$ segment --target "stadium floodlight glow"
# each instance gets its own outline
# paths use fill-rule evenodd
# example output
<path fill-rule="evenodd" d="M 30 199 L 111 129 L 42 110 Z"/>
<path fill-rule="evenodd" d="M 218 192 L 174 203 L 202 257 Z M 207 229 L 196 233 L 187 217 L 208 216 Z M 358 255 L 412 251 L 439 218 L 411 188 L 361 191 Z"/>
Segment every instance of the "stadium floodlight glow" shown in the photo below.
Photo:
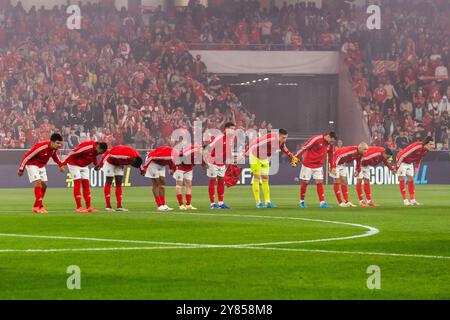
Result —
<path fill-rule="evenodd" d="M 253 79 L 252 83 L 256 83 L 258 81 L 254 80 Z"/>
<path fill-rule="evenodd" d="M 258 82 L 261 82 L 262 80 L 263 79 L 258 79 Z"/>
<path fill-rule="evenodd" d="M 334 124 L 334 121 L 329 121 L 329 124 Z"/>
<path fill-rule="evenodd" d="M 269 81 L 269 78 L 264 78 L 264 81 Z"/>

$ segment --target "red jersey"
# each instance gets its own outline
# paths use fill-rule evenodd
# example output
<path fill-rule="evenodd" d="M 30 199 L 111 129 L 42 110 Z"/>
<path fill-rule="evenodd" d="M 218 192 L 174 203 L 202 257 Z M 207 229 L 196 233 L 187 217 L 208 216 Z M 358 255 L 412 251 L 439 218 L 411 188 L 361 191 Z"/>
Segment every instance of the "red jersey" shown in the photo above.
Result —
<path fill-rule="evenodd" d="M 419 167 L 420 163 L 427 151 L 421 142 L 417 142 L 410 145 L 401 151 L 397 154 L 397 169 L 399 168 L 402 163 L 410 164 L 415 163 L 416 168 Z"/>
<path fill-rule="evenodd" d="M 104 162 L 106 161 L 111 164 L 117 166 L 123 166 L 131 164 L 131 159 L 136 157 L 140 157 L 140 154 L 133 148 L 126 146 L 119 145 L 121 146 L 116 146 L 112 148 L 103 154 L 100 162 L 100 166 L 103 166 Z"/>
<path fill-rule="evenodd" d="M 192 171 L 195 165 L 200 163 L 197 162 L 200 160 L 203 162 L 202 154 L 201 153 L 202 147 L 198 146 L 190 146 L 185 149 L 184 149 L 180 155 L 180 161 L 177 161 L 176 169 L 179 170 L 183 171 L 188 172 Z"/>
<path fill-rule="evenodd" d="M 303 156 L 302 160 L 302 164 L 307 167 L 314 169 L 319 168 L 323 166 L 325 161 L 325 157 L 328 153 L 328 161 L 332 168 L 335 168 L 334 155 L 334 145 L 327 142 L 324 138 L 326 134 L 314 136 L 308 140 L 298 152 L 297 151 L 296 157 L 299 158 Z"/>
<path fill-rule="evenodd" d="M 63 163 L 64 165 L 68 164 L 73 166 L 86 167 L 93 162 L 95 166 L 98 163 L 97 158 L 98 155 L 96 147 L 98 144 L 98 142 L 92 141 L 86 141 L 78 145 L 74 150 L 70 152 L 66 158 Z"/>
<path fill-rule="evenodd" d="M 292 158 L 293 155 L 287 147 L 285 143 L 279 143 L 279 133 L 269 133 L 259 138 L 255 139 L 256 141 L 251 142 L 245 151 L 244 156 L 250 152 L 252 155 L 261 160 L 267 159 L 272 156 L 272 152 L 276 152 L 279 149 Z"/>
<path fill-rule="evenodd" d="M 25 154 L 20 163 L 19 172 L 23 172 L 27 165 L 33 165 L 42 168 L 47 164 L 51 157 L 57 164 L 60 168 L 63 165 L 58 155 L 56 150 L 51 149 L 51 141 L 44 141 L 36 144 Z"/>
<path fill-rule="evenodd" d="M 380 164 L 380 163 L 384 163 L 390 170 L 393 170 L 393 167 L 391 163 L 386 159 L 384 159 L 383 155 L 385 151 L 385 149 L 381 147 L 369 147 L 369 148 L 366 154 L 362 157 L 361 162 L 361 166 L 365 167 L 370 166 L 374 167 Z"/>
<path fill-rule="evenodd" d="M 350 147 L 345 147 L 337 149 L 335 155 L 335 164 L 338 165 L 345 165 L 349 163 L 351 163 L 356 160 L 357 162 L 357 167 L 359 167 L 361 162 L 362 156 L 364 156 L 359 153 L 357 146 L 348 146 Z"/>
<path fill-rule="evenodd" d="M 161 166 L 169 166 L 173 171 L 175 168 L 175 162 L 177 157 L 179 156 L 180 152 L 173 148 L 166 146 L 162 146 L 164 147 L 159 147 L 148 153 L 144 163 L 141 168 L 142 171 L 146 171 L 149 165 L 153 162 Z"/>
<path fill-rule="evenodd" d="M 233 143 L 234 137 L 232 138 L 227 137 L 226 134 L 222 134 L 212 139 L 212 140 L 208 147 L 211 151 L 207 161 L 217 166 L 223 166 L 232 162 L 233 156 Z"/>

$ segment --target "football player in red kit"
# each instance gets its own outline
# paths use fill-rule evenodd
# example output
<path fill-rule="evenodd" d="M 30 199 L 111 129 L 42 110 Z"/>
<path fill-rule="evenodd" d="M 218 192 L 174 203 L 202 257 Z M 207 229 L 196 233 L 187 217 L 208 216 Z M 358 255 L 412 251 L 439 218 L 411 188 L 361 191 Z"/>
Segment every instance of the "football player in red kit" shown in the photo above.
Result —
<path fill-rule="evenodd" d="M 198 210 L 191 204 L 192 200 L 192 189 L 193 171 L 196 164 L 202 163 L 203 158 L 203 148 L 200 146 L 188 146 L 181 151 L 179 159 L 175 161 L 176 163 L 176 168 L 173 176 L 176 181 L 176 194 L 179 205 L 179 209 L 183 211 L 188 210 Z M 182 190 L 184 184 L 185 188 L 185 196 L 186 202 L 184 202 Z"/>
<path fill-rule="evenodd" d="M 212 140 L 211 143 L 206 146 L 205 151 L 205 155 L 208 168 L 207 169 L 207 175 L 209 178 L 209 184 L 208 188 L 210 201 L 211 204 L 210 209 L 230 209 L 224 202 L 225 183 L 224 179 L 226 171 L 226 165 L 234 163 L 233 150 L 233 144 L 235 137 L 235 131 L 236 127 L 235 124 L 230 122 L 225 124 L 225 132 L 219 135 Z M 216 205 L 215 196 L 216 183 L 217 187 L 218 202 Z"/>
<path fill-rule="evenodd" d="M 434 149 L 434 141 L 432 137 L 428 137 L 423 141 L 414 143 L 410 145 L 401 151 L 397 155 L 397 165 L 396 163 L 397 174 L 399 178 L 401 194 L 405 205 L 407 206 L 422 205 L 415 200 L 415 190 L 414 177 L 419 168 L 421 161 L 427 152 Z M 408 201 L 406 195 L 405 176 L 408 180 L 408 189 L 410 197 L 410 201 Z"/>
<path fill-rule="evenodd" d="M 108 148 L 105 142 L 86 141 L 78 145 L 74 150 L 70 152 L 65 160 L 64 159 L 63 165 L 68 165 L 68 169 L 72 176 L 74 187 L 74 197 L 76 205 L 76 211 L 80 213 L 95 212 L 99 211 L 94 209 L 91 206 L 91 199 L 89 175 L 89 166 L 92 162 L 96 166 L 98 163 L 97 156 L 106 152 Z M 81 201 L 81 187 L 83 190 L 83 197 L 86 205 L 86 209 L 83 209 Z"/>
<path fill-rule="evenodd" d="M 46 192 L 48 179 L 45 166 L 46 166 L 50 158 L 52 158 L 60 168 L 61 173 L 66 169 L 58 156 L 57 152 L 62 146 L 63 139 L 61 135 L 57 133 L 53 133 L 49 141 L 40 142 L 34 145 L 24 156 L 21 161 L 18 172 L 19 177 L 23 175 L 25 168 L 27 171 L 30 183 L 34 184 L 35 201 L 32 210 L 33 213 L 39 213 L 44 214 L 48 213 L 43 204 L 43 199 Z"/>
<path fill-rule="evenodd" d="M 124 212 L 129 210 L 122 207 L 122 186 L 125 166 L 130 165 L 136 168 L 140 168 L 142 161 L 140 154 L 133 148 L 126 146 L 116 146 L 104 153 L 99 164 L 94 168 L 99 171 L 102 167 L 106 177 L 106 181 L 104 189 L 104 193 L 106 204 L 106 211 L 110 212 L 115 211 L 111 206 L 111 186 L 114 179 L 116 188 L 115 190 L 117 205 L 116 211 L 120 211 Z"/>
<path fill-rule="evenodd" d="M 337 140 L 337 136 L 335 132 L 331 132 L 310 138 L 297 153 L 295 157 L 299 159 L 301 158 L 302 166 L 300 174 L 301 185 L 300 186 L 300 202 L 299 204 L 301 208 L 307 208 L 305 201 L 305 197 L 309 181 L 313 178 L 316 182 L 317 190 L 321 208 L 330 208 L 330 206 L 326 203 L 323 182 L 324 175 L 323 168 L 326 156 L 328 155 L 328 161 L 333 173 L 335 171 L 334 162 L 334 144 Z M 293 166 L 296 165 L 294 161 Z"/>
<path fill-rule="evenodd" d="M 144 163 L 141 168 L 141 173 L 152 180 L 152 187 L 154 198 L 158 208 L 158 211 L 173 211 L 173 208 L 168 207 L 166 203 L 165 192 L 165 187 L 166 183 L 165 178 L 165 167 L 168 166 L 171 174 L 176 170 L 175 159 L 179 156 L 180 152 L 172 147 L 162 146 L 148 153 Z"/>
<path fill-rule="evenodd" d="M 390 169 L 394 173 L 396 172 L 391 164 L 393 153 L 389 148 L 375 147 L 371 146 L 368 150 L 367 153 L 363 156 L 360 163 L 360 167 L 356 167 L 355 174 L 357 178 L 357 182 L 356 187 L 357 194 L 360 201 L 360 206 L 365 207 L 378 207 L 379 205 L 372 201 L 370 181 L 370 171 L 371 167 L 375 167 L 382 163 Z M 363 181 L 364 183 L 364 192 L 366 196 L 366 201 L 364 200 L 363 191 Z"/>
<path fill-rule="evenodd" d="M 361 159 L 366 153 L 369 148 L 367 144 L 363 142 L 358 146 L 351 146 L 340 148 L 336 151 L 334 159 L 335 163 L 334 166 L 336 169 L 335 173 L 330 175 L 334 178 L 334 191 L 340 207 L 357 207 L 349 201 L 348 187 L 347 170 L 347 165 L 356 161 L 356 168 L 359 168 L 361 165 Z M 342 200 L 341 193 L 341 189 L 344 200 Z"/>

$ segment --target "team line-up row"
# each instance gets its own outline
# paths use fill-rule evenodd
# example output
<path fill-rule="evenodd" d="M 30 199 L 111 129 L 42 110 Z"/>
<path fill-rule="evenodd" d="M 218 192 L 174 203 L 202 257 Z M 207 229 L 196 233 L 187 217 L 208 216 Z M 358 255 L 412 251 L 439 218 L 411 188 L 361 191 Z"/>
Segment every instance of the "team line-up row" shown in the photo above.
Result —
<path fill-rule="evenodd" d="M 31 212 L 44 214 L 48 213 L 43 204 L 43 200 L 46 193 L 48 180 L 45 168 L 51 157 L 59 167 L 61 172 L 65 172 L 67 166 L 74 183 L 74 196 L 77 213 L 99 212 L 91 206 L 91 198 L 88 166 L 94 164 L 96 170 L 103 170 L 106 177 L 104 192 L 106 211 L 129 211 L 122 206 L 122 185 L 124 173 L 124 167 L 130 165 L 140 170 L 141 174 L 152 180 L 152 190 L 158 211 L 173 211 L 166 203 L 165 192 L 166 166 L 176 181 L 176 194 L 180 210 L 197 210 L 192 204 L 192 189 L 193 171 L 196 161 L 200 158 L 209 178 L 208 191 L 212 209 L 230 209 L 224 201 L 225 186 L 231 186 L 237 183 L 241 170 L 236 164 L 248 156 L 253 177 L 252 188 L 257 208 L 261 209 L 277 207 L 271 202 L 269 180 L 269 175 L 272 153 L 280 150 L 290 157 L 291 164 L 294 168 L 301 162 L 300 181 L 300 208 L 307 208 L 305 197 L 309 181 L 315 179 L 320 208 L 331 208 L 326 201 L 323 183 L 324 175 L 323 167 L 327 157 L 331 175 L 334 180 L 334 192 L 340 207 L 356 207 L 349 200 L 347 176 L 347 165 L 356 162 L 355 172 L 357 179 L 356 189 L 360 206 L 379 206 L 372 201 L 370 183 L 370 168 L 383 164 L 399 176 L 401 194 L 405 206 L 420 205 L 415 199 L 414 176 L 425 154 L 434 148 L 433 138 L 427 137 L 424 141 L 414 143 L 398 153 L 395 166 L 391 165 L 393 154 L 389 148 L 369 147 L 366 143 L 335 149 L 337 134 L 332 132 L 314 136 L 307 141 L 295 155 L 286 146 L 288 132 L 283 129 L 274 131 L 252 140 L 244 152 L 236 157 L 232 156 L 235 137 L 235 125 L 227 122 L 224 132 L 212 139 L 206 146 L 185 146 L 181 148 L 174 148 L 167 146 L 159 147 L 149 152 L 144 162 L 136 150 L 128 146 L 116 146 L 109 149 L 106 143 L 91 141 L 83 142 L 68 154 L 62 162 L 57 153 L 62 146 L 63 137 L 56 133 L 51 136 L 50 141 L 39 142 L 23 156 L 17 173 L 21 177 L 26 169 L 30 181 L 34 186 L 35 201 Z M 115 181 L 116 210 L 111 207 L 111 187 Z M 405 179 L 407 181 L 410 200 L 407 199 Z M 265 202 L 261 202 L 260 189 L 262 189 Z M 231 156 L 234 163 L 227 165 Z M 82 205 L 82 195 L 85 202 L 86 209 Z M 186 190 L 183 198 L 183 185 Z M 102 155 L 99 163 L 98 155 Z"/>

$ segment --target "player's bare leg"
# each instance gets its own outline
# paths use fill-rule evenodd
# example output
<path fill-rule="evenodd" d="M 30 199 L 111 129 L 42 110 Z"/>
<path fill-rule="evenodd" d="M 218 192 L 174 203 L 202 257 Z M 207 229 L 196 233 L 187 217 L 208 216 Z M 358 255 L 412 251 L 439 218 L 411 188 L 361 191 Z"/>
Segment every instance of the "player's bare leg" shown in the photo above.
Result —
<path fill-rule="evenodd" d="M 185 182 L 186 198 L 186 209 L 189 210 L 196 210 L 198 209 L 191 205 L 192 199 L 192 181 L 190 180 L 185 179 L 184 182 Z"/>
<path fill-rule="evenodd" d="M 183 188 L 183 180 L 177 180 L 176 183 L 176 195 L 179 205 L 179 209 L 183 211 L 187 210 L 185 205 L 184 203 L 182 190 Z"/>
<path fill-rule="evenodd" d="M 406 193 L 405 176 L 399 176 L 399 183 L 400 191 L 402 196 L 403 202 L 405 206 L 411 206 L 411 204 L 408 199 L 407 200 Z"/>

